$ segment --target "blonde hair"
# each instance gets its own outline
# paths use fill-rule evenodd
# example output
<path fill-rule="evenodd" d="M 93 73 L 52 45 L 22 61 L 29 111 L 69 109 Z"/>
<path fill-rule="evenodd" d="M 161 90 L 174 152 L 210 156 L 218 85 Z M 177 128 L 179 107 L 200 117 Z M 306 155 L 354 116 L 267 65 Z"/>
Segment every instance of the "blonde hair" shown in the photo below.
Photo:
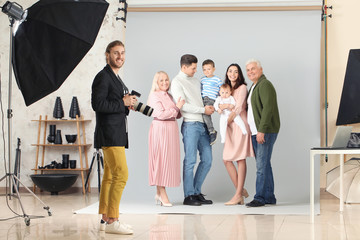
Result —
<path fill-rule="evenodd" d="M 149 93 L 149 97 L 150 97 L 150 95 L 154 92 L 159 90 L 158 80 L 160 76 L 160 74 L 165 74 L 167 76 L 168 80 L 169 78 L 168 74 L 164 71 L 159 71 L 157 72 L 156 72 L 153 78 L 152 86 Z M 148 105 L 149 103 L 149 98 L 148 99 Z M 170 85 L 169 83 L 169 87 L 170 89 Z"/>

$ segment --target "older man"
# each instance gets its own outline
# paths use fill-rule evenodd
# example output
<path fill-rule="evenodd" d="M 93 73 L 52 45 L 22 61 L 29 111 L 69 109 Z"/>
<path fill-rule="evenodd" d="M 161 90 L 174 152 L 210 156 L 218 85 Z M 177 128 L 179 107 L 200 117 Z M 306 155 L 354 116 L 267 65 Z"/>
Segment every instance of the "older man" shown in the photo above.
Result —
<path fill-rule="evenodd" d="M 254 200 L 246 204 L 247 207 L 260 207 L 266 204 L 276 204 L 276 199 L 274 193 L 274 183 L 271 162 L 271 158 L 273 147 L 277 137 L 280 127 L 280 120 L 275 89 L 270 81 L 265 76 L 261 65 L 259 61 L 251 58 L 246 64 L 247 76 L 253 83 L 250 89 L 248 99 L 248 121 L 252 134 L 252 142 L 255 154 L 257 171 L 256 174 L 256 193 L 254 197 Z"/>

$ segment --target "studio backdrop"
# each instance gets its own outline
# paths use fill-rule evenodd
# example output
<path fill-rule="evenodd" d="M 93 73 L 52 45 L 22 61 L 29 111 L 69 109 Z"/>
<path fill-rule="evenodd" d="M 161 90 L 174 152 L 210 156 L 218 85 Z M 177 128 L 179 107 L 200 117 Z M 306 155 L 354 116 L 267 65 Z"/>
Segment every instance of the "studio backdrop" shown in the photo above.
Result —
<path fill-rule="evenodd" d="M 281 120 L 281 128 L 274 149 L 272 161 L 275 183 L 275 191 L 279 202 L 309 202 L 309 148 L 320 145 L 320 116 L 319 112 L 320 86 L 320 61 L 321 11 L 253 11 L 251 12 L 129 12 L 127 16 L 126 37 L 126 61 L 124 67 L 124 80 L 128 87 L 142 93 L 140 100 L 146 103 L 154 74 L 160 70 L 166 71 L 171 79 L 180 71 L 180 57 L 187 53 L 197 55 L 199 62 L 195 77 L 203 77 L 201 65 L 202 61 L 209 58 L 215 62 L 216 68 L 215 74 L 224 80 L 226 68 L 232 63 L 237 63 L 241 66 L 249 88 L 252 82 L 246 78 L 245 63 L 250 58 L 259 59 L 263 64 L 264 73 L 276 88 Z M 130 146 L 126 153 L 129 169 L 129 180 L 123 195 L 124 201 L 139 199 L 146 201 L 152 201 L 155 194 L 155 188 L 148 185 L 148 135 L 151 119 L 139 113 L 132 112 L 129 117 L 129 134 Z M 213 147 L 213 164 L 202 190 L 207 197 L 216 201 L 228 201 L 233 195 L 235 190 L 222 161 L 223 144 L 218 140 Z M 256 167 L 254 158 L 247 158 L 247 175 L 245 185 L 252 197 L 255 192 Z M 182 185 L 177 188 L 169 188 L 168 193 L 172 202 L 180 202 L 184 199 Z M 219 129 L 219 116 L 213 113 L 214 128 Z M 319 164 L 317 164 L 315 171 L 318 187 Z M 184 159 L 183 146 L 181 141 L 181 161 Z M 180 127 L 182 119 L 177 121 Z"/>

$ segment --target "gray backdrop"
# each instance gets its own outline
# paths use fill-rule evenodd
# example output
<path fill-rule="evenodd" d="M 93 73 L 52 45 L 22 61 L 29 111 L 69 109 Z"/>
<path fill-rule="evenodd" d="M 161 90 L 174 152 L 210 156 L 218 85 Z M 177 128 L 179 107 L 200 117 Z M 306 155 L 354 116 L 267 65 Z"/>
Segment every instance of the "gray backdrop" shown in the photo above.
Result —
<path fill-rule="evenodd" d="M 281 128 L 274 149 L 272 160 L 275 182 L 275 191 L 279 202 L 309 202 L 309 149 L 320 144 L 319 115 L 320 83 L 320 42 L 321 30 L 320 11 L 282 11 L 262 12 L 182 12 L 170 13 L 162 12 L 128 13 L 126 32 L 126 62 L 124 66 L 124 80 L 128 87 L 142 93 L 140 101 L 146 103 L 153 77 L 156 71 L 163 70 L 167 72 L 171 79 L 177 74 L 180 68 L 179 60 L 184 53 L 195 54 L 199 60 L 197 78 L 202 77 L 201 62 L 209 57 L 217 64 L 215 73 L 223 80 L 228 64 L 237 63 L 241 66 L 249 88 L 251 82 L 246 78 L 245 63 L 249 58 L 257 58 L 262 62 L 264 73 L 276 88 L 277 92 L 281 122 Z M 141 114 L 132 112 L 129 117 L 129 128 L 130 148 L 126 151 L 129 169 L 129 180 L 123 195 L 124 201 L 152 201 L 156 189 L 148 185 L 148 131 L 152 119 Z M 211 199 L 218 201 L 227 201 L 232 197 L 235 190 L 222 162 L 222 145 L 219 140 L 213 147 L 213 164 L 201 191 Z M 247 175 L 245 185 L 252 197 L 255 192 L 255 182 L 256 170 L 254 158 L 247 158 Z M 179 188 L 168 188 L 168 194 L 171 201 L 178 202 L 183 200 L 182 184 Z M 218 130 L 219 118 L 216 112 L 213 116 L 215 126 Z M 318 186 L 319 165 L 317 162 L 315 171 Z M 183 159 L 183 147 L 181 142 L 181 159 Z M 177 122 L 180 128 L 182 119 Z"/>

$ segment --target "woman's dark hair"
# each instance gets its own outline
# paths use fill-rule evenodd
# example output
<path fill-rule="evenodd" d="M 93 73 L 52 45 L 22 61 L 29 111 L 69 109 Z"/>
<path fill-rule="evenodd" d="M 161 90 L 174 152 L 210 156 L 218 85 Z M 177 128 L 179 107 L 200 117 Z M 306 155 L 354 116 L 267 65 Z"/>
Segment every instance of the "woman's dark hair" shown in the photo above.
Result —
<path fill-rule="evenodd" d="M 225 78 L 224 84 L 225 83 L 231 86 L 232 90 L 232 91 L 236 89 L 243 84 L 246 85 L 247 85 L 244 78 L 242 71 L 239 65 L 235 63 L 231 63 L 233 64 L 230 64 L 226 71 Z M 237 78 L 235 86 L 232 87 L 231 82 L 228 77 L 227 74 L 228 71 L 230 67 L 231 67 L 234 66 L 237 68 L 238 72 L 238 78 Z"/>

